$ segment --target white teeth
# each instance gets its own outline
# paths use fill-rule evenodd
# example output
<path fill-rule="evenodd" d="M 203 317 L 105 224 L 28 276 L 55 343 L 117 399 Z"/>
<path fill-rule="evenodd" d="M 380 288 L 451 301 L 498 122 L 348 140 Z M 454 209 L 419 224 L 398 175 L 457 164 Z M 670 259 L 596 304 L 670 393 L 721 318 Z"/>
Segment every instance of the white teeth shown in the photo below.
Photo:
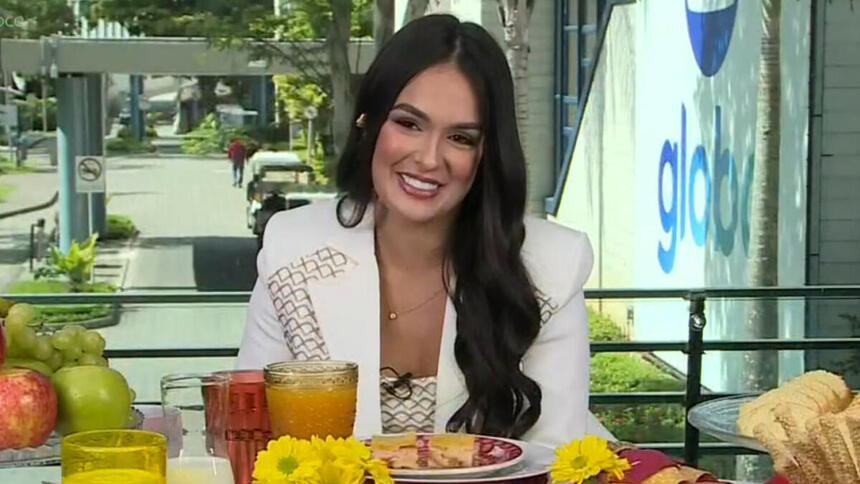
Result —
<path fill-rule="evenodd" d="M 430 182 L 426 182 L 415 178 L 405 174 L 400 174 L 402 180 L 408 185 L 413 188 L 421 190 L 430 191 L 434 191 L 439 188 L 439 184 Z"/>

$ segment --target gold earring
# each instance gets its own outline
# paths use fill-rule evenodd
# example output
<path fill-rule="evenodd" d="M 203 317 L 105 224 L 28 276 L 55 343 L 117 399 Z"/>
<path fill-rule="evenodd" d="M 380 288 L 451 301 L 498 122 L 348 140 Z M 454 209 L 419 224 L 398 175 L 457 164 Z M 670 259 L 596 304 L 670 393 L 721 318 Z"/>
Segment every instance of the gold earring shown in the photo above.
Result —
<path fill-rule="evenodd" d="M 355 122 L 356 127 L 360 128 L 364 128 L 366 123 L 366 117 L 365 113 L 361 113 Z"/>

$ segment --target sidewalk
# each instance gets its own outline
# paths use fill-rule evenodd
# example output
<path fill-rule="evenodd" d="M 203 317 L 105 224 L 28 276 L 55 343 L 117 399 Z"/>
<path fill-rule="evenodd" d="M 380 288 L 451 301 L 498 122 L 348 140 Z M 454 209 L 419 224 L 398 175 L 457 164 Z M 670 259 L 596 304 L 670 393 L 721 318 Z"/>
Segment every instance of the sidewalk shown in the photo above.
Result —
<path fill-rule="evenodd" d="M 56 211 L 56 204 L 41 210 L 0 219 L 0 293 L 26 271 L 29 254 L 29 235 L 31 225 L 41 218 L 45 219 L 48 231 L 53 225 L 54 215 Z M 9 212 L 42 204 L 50 199 L 56 193 L 58 186 L 57 175 L 46 155 L 36 155 L 27 160 L 26 165 L 38 169 L 33 173 L 0 175 L 0 183 L 17 187 L 4 202 L 0 203 L 0 213 Z"/>
<path fill-rule="evenodd" d="M 30 279 L 29 266 L 29 240 L 30 226 L 41 218 L 45 218 L 47 232 L 55 226 L 54 219 L 57 209 L 56 204 L 44 209 L 0 219 L 0 293 L 16 281 Z M 0 183 L 17 186 L 5 202 L 0 203 L 0 214 L 42 204 L 52 198 L 59 186 L 55 167 L 51 167 L 49 159 L 46 155 L 36 155 L 27 160 L 26 165 L 38 171 L 32 173 L 0 175 Z M 133 255 L 136 239 L 125 241 L 107 241 L 98 243 L 96 262 L 93 271 L 95 281 L 109 283 L 119 288 L 123 287 L 129 263 Z"/>
<path fill-rule="evenodd" d="M 17 186 L 16 190 L 12 192 L 6 200 L 0 203 L 0 213 L 4 213 L 41 204 L 49 200 L 58 189 L 58 182 L 56 167 L 50 166 L 49 156 L 42 154 L 37 154 L 28 158 L 24 165 L 35 170 L 31 173 L 13 174 L 0 174 L 0 184 Z M 0 151 L 0 156 L 4 155 Z"/>

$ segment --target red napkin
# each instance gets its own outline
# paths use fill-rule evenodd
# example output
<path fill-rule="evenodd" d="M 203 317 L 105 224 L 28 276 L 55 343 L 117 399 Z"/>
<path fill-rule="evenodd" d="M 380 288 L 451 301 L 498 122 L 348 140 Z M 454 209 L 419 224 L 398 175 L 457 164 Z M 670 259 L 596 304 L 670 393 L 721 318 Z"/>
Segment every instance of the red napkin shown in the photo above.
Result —
<path fill-rule="evenodd" d="M 682 463 L 673 459 L 665 454 L 656 450 L 640 449 L 626 449 L 618 452 L 620 456 L 628 460 L 631 466 L 630 470 L 626 471 L 622 481 L 619 482 L 628 484 L 640 484 L 664 469 L 671 467 L 680 470 L 684 467 Z M 678 481 L 678 484 L 690 483 L 694 482 L 703 483 L 717 483 L 721 482 L 709 473 L 703 472 L 700 473 L 692 471 L 684 475 L 695 475 L 694 480 L 684 480 Z"/>
<path fill-rule="evenodd" d="M 766 484 L 791 484 L 789 480 L 785 477 L 781 475 L 778 474 L 769 480 Z"/>

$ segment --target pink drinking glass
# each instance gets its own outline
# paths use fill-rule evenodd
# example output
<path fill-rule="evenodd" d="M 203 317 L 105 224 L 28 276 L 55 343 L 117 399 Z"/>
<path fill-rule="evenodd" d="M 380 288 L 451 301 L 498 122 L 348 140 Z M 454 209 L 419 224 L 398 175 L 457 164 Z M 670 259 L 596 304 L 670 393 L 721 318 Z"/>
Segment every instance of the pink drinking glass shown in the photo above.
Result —
<path fill-rule="evenodd" d="M 227 422 L 225 436 L 227 450 L 236 484 L 250 484 L 257 452 L 266 448 L 271 436 L 269 420 L 266 403 L 264 379 L 262 370 L 217 371 L 216 374 L 226 376 L 229 380 L 227 406 Z"/>

